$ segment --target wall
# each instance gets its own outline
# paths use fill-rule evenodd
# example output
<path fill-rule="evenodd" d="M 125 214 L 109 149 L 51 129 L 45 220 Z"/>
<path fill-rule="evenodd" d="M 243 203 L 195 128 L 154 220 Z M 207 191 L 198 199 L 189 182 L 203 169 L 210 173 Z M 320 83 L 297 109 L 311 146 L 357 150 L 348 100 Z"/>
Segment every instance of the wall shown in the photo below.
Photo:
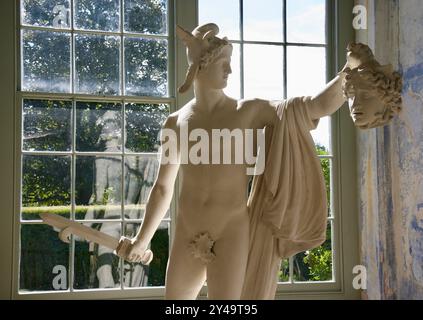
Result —
<path fill-rule="evenodd" d="M 392 63 L 404 76 L 404 88 L 403 92 L 404 106 L 402 114 L 394 120 L 392 124 L 383 128 L 357 132 L 358 159 L 359 199 L 361 242 L 361 262 L 367 269 L 367 290 L 363 298 L 376 299 L 423 299 L 423 77 L 423 11 L 421 7 L 421 0 L 376 0 L 367 2 L 369 11 L 369 23 L 366 37 L 362 32 L 357 34 L 358 40 L 367 40 L 381 63 Z"/>

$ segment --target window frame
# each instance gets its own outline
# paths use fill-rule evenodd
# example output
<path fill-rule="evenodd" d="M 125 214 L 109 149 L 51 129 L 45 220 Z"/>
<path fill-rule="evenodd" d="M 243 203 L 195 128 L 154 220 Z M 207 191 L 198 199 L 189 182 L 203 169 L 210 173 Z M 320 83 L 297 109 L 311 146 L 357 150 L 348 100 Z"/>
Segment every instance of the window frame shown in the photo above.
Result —
<path fill-rule="evenodd" d="M 2 251 L 9 255 L 11 259 L 2 259 L 0 266 L 3 275 L 0 279 L 1 287 L 0 296 L 16 299 L 63 299 L 156 298 L 161 299 L 164 295 L 164 287 L 130 288 L 123 290 L 111 290 L 97 289 L 69 292 L 53 291 L 36 293 L 20 294 L 18 276 L 19 246 L 20 166 L 17 160 L 20 156 L 21 119 L 19 115 L 22 98 L 18 90 L 20 82 L 19 71 L 19 29 L 16 24 L 20 23 L 19 12 L 19 5 L 14 1 L 6 1 L 1 3 L 5 12 L 15 12 L 11 16 L 4 15 L 2 26 L 9 38 L 13 37 L 15 46 L 4 50 L 2 63 L 6 66 L 9 77 L 3 77 L 1 91 L 6 102 L 5 107 L 6 116 L 1 118 L 4 135 L 1 135 L 4 148 L 11 151 L 7 158 L 2 158 L 2 171 L 4 179 L 1 193 L 4 212 L 0 229 Z M 346 108 L 341 108 L 331 119 L 332 152 L 334 156 L 332 164 L 334 173 L 331 175 L 332 183 L 339 185 L 334 190 L 334 206 L 338 215 L 338 222 L 334 227 L 334 232 L 338 240 L 334 249 L 339 269 L 336 275 L 336 285 L 325 283 L 298 283 L 292 287 L 278 285 L 276 299 L 326 299 L 359 299 L 360 293 L 352 287 L 352 267 L 358 264 L 358 238 L 357 177 L 355 143 L 355 130 Z M 169 16 L 168 20 L 169 44 L 169 55 L 174 44 L 174 66 L 169 58 L 169 70 L 175 69 L 173 76 L 169 73 L 169 98 L 173 99 L 173 106 L 182 106 L 192 98 L 192 93 L 181 95 L 176 92 L 172 95 L 175 85 L 183 82 L 187 65 L 184 46 L 179 42 L 172 41 L 174 23 L 180 24 L 188 29 L 197 26 L 197 0 L 187 0 L 181 1 L 169 0 Z M 334 42 L 329 51 L 328 77 L 334 76 L 345 61 L 345 47 L 350 40 L 354 40 L 354 33 L 351 27 L 353 0 L 337 0 L 327 0 L 331 11 L 328 17 L 334 25 L 333 32 L 329 35 Z M 171 230 L 174 230 L 175 219 L 171 216 Z M 179 194 L 179 186 L 176 182 L 174 194 Z M 204 298 L 206 292 L 204 287 L 199 298 Z M 171 205 L 176 205 L 175 196 Z"/>

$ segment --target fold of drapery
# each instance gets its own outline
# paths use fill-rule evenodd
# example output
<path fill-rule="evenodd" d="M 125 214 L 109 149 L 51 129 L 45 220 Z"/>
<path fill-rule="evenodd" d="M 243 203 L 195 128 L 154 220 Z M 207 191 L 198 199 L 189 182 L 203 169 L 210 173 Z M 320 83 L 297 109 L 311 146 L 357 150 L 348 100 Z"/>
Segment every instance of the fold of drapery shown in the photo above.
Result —
<path fill-rule="evenodd" d="M 320 161 L 317 155 L 314 143 L 309 131 L 315 129 L 318 124 L 318 120 L 312 120 L 309 115 L 308 108 L 312 97 L 297 97 L 289 100 L 280 102 L 276 107 L 277 113 L 279 119 L 273 127 L 266 127 L 265 132 L 266 141 L 265 150 L 265 169 L 263 174 L 254 177 L 248 203 L 250 222 L 250 231 L 249 254 L 242 295 L 241 299 L 274 299 L 276 290 L 281 259 L 289 257 L 297 253 L 315 248 L 324 242 L 326 238 L 327 216 L 327 202 L 325 186 Z"/>

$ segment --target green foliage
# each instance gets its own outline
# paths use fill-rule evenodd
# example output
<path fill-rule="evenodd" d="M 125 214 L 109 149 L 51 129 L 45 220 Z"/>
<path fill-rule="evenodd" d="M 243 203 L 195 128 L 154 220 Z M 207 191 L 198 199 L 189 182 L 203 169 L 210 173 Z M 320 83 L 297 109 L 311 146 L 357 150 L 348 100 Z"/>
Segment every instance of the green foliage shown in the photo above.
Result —
<path fill-rule="evenodd" d="M 311 280 L 318 281 L 328 280 L 332 278 L 332 267 L 331 269 L 332 261 L 332 254 L 331 250 L 327 250 L 321 246 L 317 248 L 310 251 L 309 254 L 304 257 L 304 263 L 308 264 L 309 268 L 309 275 Z"/>
<path fill-rule="evenodd" d="M 331 228 L 328 227 L 326 234 L 326 241 L 320 246 L 314 249 L 296 254 L 293 258 L 293 273 L 295 281 L 326 281 L 332 279 L 332 265 L 331 236 Z M 328 208 L 330 208 L 330 159 L 321 159 L 322 168 L 327 194 Z M 284 260 L 279 273 L 279 281 L 288 281 L 289 279 L 288 260 Z M 316 151 L 318 155 L 328 155 L 329 153 L 324 146 L 316 145 Z"/>

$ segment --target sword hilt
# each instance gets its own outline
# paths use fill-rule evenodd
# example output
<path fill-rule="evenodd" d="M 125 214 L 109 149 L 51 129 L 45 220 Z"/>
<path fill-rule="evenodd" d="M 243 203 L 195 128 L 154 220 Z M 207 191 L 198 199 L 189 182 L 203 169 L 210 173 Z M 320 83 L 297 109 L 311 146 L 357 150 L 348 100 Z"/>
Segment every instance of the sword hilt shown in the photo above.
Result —
<path fill-rule="evenodd" d="M 124 236 L 122 236 L 119 241 L 119 243 L 114 252 L 115 254 L 124 259 L 127 260 L 129 254 L 132 247 L 132 240 Z M 146 265 L 149 265 L 153 258 L 153 253 L 151 250 L 147 249 L 143 255 L 147 255 L 147 261 L 142 264 Z"/>

